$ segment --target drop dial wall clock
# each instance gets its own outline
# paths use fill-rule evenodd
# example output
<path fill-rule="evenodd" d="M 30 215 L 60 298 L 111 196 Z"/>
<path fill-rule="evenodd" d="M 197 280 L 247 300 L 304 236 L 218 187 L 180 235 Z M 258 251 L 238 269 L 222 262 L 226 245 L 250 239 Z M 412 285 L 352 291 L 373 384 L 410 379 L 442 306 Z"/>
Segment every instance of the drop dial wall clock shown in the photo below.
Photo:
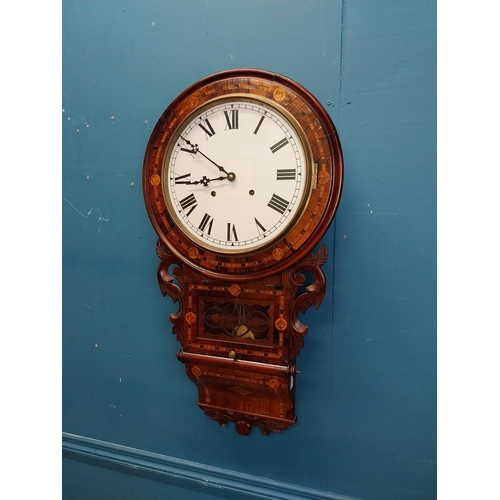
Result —
<path fill-rule="evenodd" d="M 341 146 L 334 124 L 317 99 L 301 85 L 282 75 L 255 69 L 237 69 L 214 74 L 197 82 L 178 96 L 161 116 L 149 140 L 143 165 L 143 187 L 147 211 L 158 238 L 156 250 L 160 260 L 157 274 L 161 292 L 180 304 L 178 311 L 170 316 L 174 332 L 182 347 L 177 356 L 185 365 L 187 376 L 197 385 L 199 406 L 209 417 L 223 425 L 233 421 L 239 434 L 247 435 L 255 425 L 265 433 L 282 431 L 295 422 L 296 357 L 303 346 L 307 328 L 298 319 L 299 310 L 304 313 L 313 303 L 318 308 L 325 294 L 325 279 L 321 267 L 328 257 L 326 245 L 314 250 L 331 223 L 339 203 L 343 180 L 343 166 Z M 312 281 L 306 284 L 306 270 Z"/>

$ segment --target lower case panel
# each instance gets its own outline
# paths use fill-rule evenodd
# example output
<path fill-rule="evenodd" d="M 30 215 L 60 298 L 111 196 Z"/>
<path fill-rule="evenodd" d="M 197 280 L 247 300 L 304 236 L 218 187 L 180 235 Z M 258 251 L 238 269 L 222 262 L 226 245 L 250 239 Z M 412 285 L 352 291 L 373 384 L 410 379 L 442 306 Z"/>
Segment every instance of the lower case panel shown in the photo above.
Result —
<path fill-rule="evenodd" d="M 230 422 L 234 422 L 238 433 L 248 436 L 253 426 L 259 427 L 265 435 L 283 430 L 295 423 L 294 406 L 295 393 L 294 382 L 295 367 L 271 365 L 260 363 L 227 359 L 184 352 L 180 351 L 177 356 L 185 364 L 187 375 L 198 387 L 198 405 L 211 419 L 216 420 L 223 426 Z"/>
<path fill-rule="evenodd" d="M 62 441 L 63 458 L 83 463 L 107 470 L 121 473 L 125 476 L 141 478 L 161 484 L 162 497 L 168 498 L 173 489 L 181 489 L 194 492 L 192 496 L 188 494 L 182 498 L 205 498 L 234 499 L 305 500 L 360 500 L 355 498 L 303 487 L 260 477 L 180 459 L 68 433 L 63 432 Z M 66 487 L 65 500 L 81 498 L 77 493 L 69 492 Z M 154 488 L 149 499 L 158 498 L 159 488 Z M 144 490 L 140 497 L 147 500 L 148 496 Z M 94 500 L 105 497 L 93 496 Z M 73 475 L 77 470 L 73 468 Z"/>

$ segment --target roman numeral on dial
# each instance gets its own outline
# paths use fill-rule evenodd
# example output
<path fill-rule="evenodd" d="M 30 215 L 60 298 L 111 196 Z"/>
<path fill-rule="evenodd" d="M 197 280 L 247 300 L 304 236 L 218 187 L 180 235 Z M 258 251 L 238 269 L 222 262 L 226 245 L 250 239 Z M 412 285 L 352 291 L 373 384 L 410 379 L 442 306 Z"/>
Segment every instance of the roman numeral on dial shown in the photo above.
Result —
<path fill-rule="evenodd" d="M 180 150 L 181 151 L 189 153 L 194 157 L 194 154 L 196 154 L 196 150 L 184 148 L 185 147 L 181 147 Z"/>
<path fill-rule="evenodd" d="M 277 180 L 295 180 L 296 178 L 296 169 L 278 169 L 277 172 Z"/>
<path fill-rule="evenodd" d="M 287 144 L 288 144 L 288 140 L 285 136 L 285 138 L 281 140 L 274 145 L 270 147 L 271 151 L 273 154 L 277 152 L 278 150 L 282 148 Z"/>
<path fill-rule="evenodd" d="M 259 121 L 253 133 L 256 134 L 257 134 L 260 128 L 265 117 L 266 116 L 262 116 Z"/>
<path fill-rule="evenodd" d="M 205 232 L 209 235 L 211 235 L 211 232 L 214 219 L 209 215 L 206 212 L 202 219 L 200 225 L 198 226 L 200 230 Z"/>
<path fill-rule="evenodd" d="M 215 132 L 211 124 L 208 119 L 204 119 L 204 124 L 202 123 L 201 122 L 198 126 L 206 133 L 207 137 L 207 139 L 215 135 Z"/>
<path fill-rule="evenodd" d="M 273 209 L 282 214 L 284 213 L 287 208 L 289 204 L 290 203 L 279 196 L 273 193 L 272 197 L 267 206 L 268 206 Z"/>
<path fill-rule="evenodd" d="M 190 184 L 190 173 L 176 177 L 175 178 L 175 184 Z"/>
<path fill-rule="evenodd" d="M 188 208 L 190 208 L 186 214 L 188 217 L 197 206 L 197 201 L 194 195 L 192 193 L 179 201 L 180 204 L 182 209 L 185 210 Z"/>
<path fill-rule="evenodd" d="M 237 233 L 236 232 L 235 225 L 230 223 L 227 223 L 227 240 L 228 242 L 233 241 L 238 241 Z"/>
<path fill-rule="evenodd" d="M 264 233 L 266 232 L 266 228 L 254 217 L 255 225 L 256 223 L 258 233 L 259 235 Z M 264 236 L 266 236 L 265 233 Z"/>
<path fill-rule="evenodd" d="M 224 111 L 224 114 L 226 119 L 227 125 L 226 129 L 238 129 L 238 111 L 237 109 L 235 110 L 230 110 L 228 114 L 228 111 Z"/>

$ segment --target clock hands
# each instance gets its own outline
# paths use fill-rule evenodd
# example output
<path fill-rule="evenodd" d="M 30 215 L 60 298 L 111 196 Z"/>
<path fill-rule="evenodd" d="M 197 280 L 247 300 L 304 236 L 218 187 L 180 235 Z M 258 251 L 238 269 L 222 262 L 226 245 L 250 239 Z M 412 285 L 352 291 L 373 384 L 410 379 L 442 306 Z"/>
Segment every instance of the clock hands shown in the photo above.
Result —
<path fill-rule="evenodd" d="M 232 172 L 227 172 L 224 167 L 219 165 L 207 156 L 200 150 L 198 145 L 192 143 L 187 139 L 181 136 L 181 137 L 192 149 L 187 151 L 193 154 L 199 153 L 217 167 L 219 171 L 220 171 L 226 174 L 226 177 L 222 177 L 215 179 L 208 179 L 204 176 L 201 182 L 196 181 L 192 183 L 194 184 L 202 183 L 203 179 L 207 179 L 207 181 L 214 180 L 220 180 L 227 179 L 231 182 L 236 179 L 236 175 Z M 205 186 L 208 185 L 204 183 Z"/>

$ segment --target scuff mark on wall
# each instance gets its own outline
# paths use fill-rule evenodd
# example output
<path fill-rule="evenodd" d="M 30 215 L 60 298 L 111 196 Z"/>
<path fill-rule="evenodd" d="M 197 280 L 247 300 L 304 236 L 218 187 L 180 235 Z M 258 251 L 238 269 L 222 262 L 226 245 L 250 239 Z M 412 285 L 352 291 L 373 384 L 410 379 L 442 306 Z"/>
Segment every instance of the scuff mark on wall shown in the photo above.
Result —
<path fill-rule="evenodd" d="M 70 201 L 63 197 L 62 199 L 68 203 L 71 207 L 81 215 L 86 218 L 87 217 L 91 214 L 94 208 L 93 206 L 88 213 L 86 215 L 78 210 Z"/>
<path fill-rule="evenodd" d="M 92 207 L 88 212 L 87 214 L 82 213 L 82 212 L 75 207 L 70 201 L 63 197 L 62 199 L 68 203 L 74 210 L 78 212 L 81 216 L 85 218 L 89 217 L 96 207 Z M 109 215 L 103 216 L 102 208 L 98 207 L 97 210 L 98 221 L 102 221 L 107 222 L 109 221 Z"/>
<path fill-rule="evenodd" d="M 102 209 L 100 208 L 97 209 L 98 213 L 98 221 L 103 221 L 108 222 L 109 220 L 109 216 L 105 217 L 103 217 L 102 213 Z"/>

